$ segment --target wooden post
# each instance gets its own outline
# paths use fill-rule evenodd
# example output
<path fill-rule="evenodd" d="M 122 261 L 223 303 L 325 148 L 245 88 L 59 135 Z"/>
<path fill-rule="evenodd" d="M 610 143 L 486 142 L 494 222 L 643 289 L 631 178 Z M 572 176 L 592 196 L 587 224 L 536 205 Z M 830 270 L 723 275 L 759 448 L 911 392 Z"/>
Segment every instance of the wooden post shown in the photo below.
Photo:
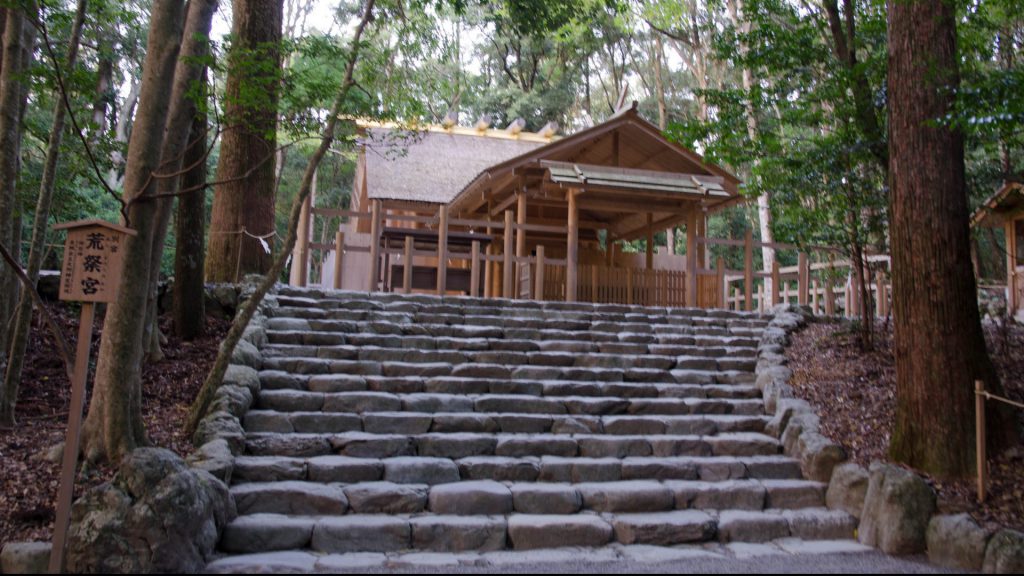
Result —
<path fill-rule="evenodd" d="M 733 309 L 737 311 L 741 310 L 741 305 L 740 301 L 741 295 L 739 287 L 733 287 L 733 296 L 734 298 Z"/>
<path fill-rule="evenodd" d="M 772 306 L 778 305 L 780 302 L 780 267 L 777 259 L 773 260 L 773 265 L 771 275 L 771 279 L 772 287 L 770 297 Z"/>
<path fill-rule="evenodd" d="M 724 258 L 718 257 L 716 264 L 716 272 L 718 291 L 719 296 L 721 297 L 720 308 L 728 309 L 728 287 L 725 283 L 724 276 L 725 267 Z"/>
<path fill-rule="evenodd" d="M 368 291 L 373 292 L 377 290 L 379 275 L 379 266 L 381 231 L 381 200 L 373 199 L 371 203 L 370 260 Z"/>
<path fill-rule="evenodd" d="M 986 498 L 987 478 L 986 435 L 985 402 L 985 389 L 984 382 L 980 380 L 976 380 L 975 384 L 976 400 L 976 445 L 978 486 L 977 486 L 979 502 L 984 502 Z"/>
<path fill-rule="evenodd" d="M 95 306 L 94 302 L 82 302 L 81 313 L 74 367 L 68 428 L 63 451 L 63 458 L 54 526 L 53 544 L 49 565 L 49 572 L 53 574 L 63 573 L 63 565 L 72 504 L 74 483 L 79 449 L 85 397 L 86 381 L 88 374 L 89 362 Z"/>
<path fill-rule="evenodd" d="M 825 300 L 824 305 L 825 314 L 828 316 L 834 315 L 835 311 L 835 297 L 832 283 L 833 281 L 831 276 L 829 276 L 824 285 L 824 296 Z"/>
<path fill-rule="evenodd" d="M 887 300 L 884 271 L 878 270 L 876 273 L 876 316 L 883 319 L 887 313 Z"/>
<path fill-rule="evenodd" d="M 757 290 L 758 312 L 765 312 L 765 301 L 764 284 L 759 284 Z"/>
<path fill-rule="evenodd" d="M 309 242 L 311 219 L 311 196 L 307 196 L 303 202 L 301 209 L 297 232 L 297 239 L 292 256 L 292 265 L 289 277 L 289 285 L 303 287 L 307 285 L 309 266 Z"/>
<path fill-rule="evenodd" d="M 789 304 L 791 300 L 791 289 L 789 281 L 782 281 L 782 297 L 780 303 Z"/>
<path fill-rule="evenodd" d="M 1007 307 L 1007 314 L 1011 316 L 1015 315 L 1020 304 L 1017 300 L 1017 288 L 1016 257 L 1017 251 L 1015 229 L 1015 221 L 1011 219 L 1005 223 L 1004 230 L 1004 242 L 1006 249 L 1006 285 L 1007 293 L 1006 297 Z"/>
<path fill-rule="evenodd" d="M 625 268 L 626 272 L 626 282 L 627 296 L 626 300 L 628 305 L 632 305 L 634 300 L 633 289 L 633 280 L 634 268 Z"/>
<path fill-rule="evenodd" d="M 439 218 L 438 233 L 437 292 L 439 296 L 444 296 L 447 291 L 447 270 L 448 248 L 447 244 L 448 234 L 448 210 L 447 205 L 441 204 L 438 213 Z"/>
<path fill-rule="evenodd" d="M 748 312 L 753 310 L 753 255 L 752 230 L 748 229 L 745 236 L 744 245 L 744 296 L 745 308 Z"/>
<path fill-rule="evenodd" d="M 545 261 L 545 250 L 543 245 L 538 245 L 536 248 L 536 257 L 534 297 L 535 300 L 542 301 L 545 299 L 544 291 Z"/>
<path fill-rule="evenodd" d="M 527 218 L 527 197 L 525 192 L 517 193 L 516 223 L 521 226 L 517 228 L 515 239 L 516 243 L 515 254 L 518 260 L 526 257 L 526 231 L 522 226 L 526 224 Z M 518 261 L 515 266 L 515 276 L 514 281 L 517 292 L 523 277 L 522 268 L 529 265 Z"/>
<path fill-rule="evenodd" d="M 599 282 L 599 266 L 595 265 L 590 266 L 591 270 L 591 302 L 596 303 L 599 301 L 599 288 L 598 290 Z"/>
<path fill-rule="evenodd" d="M 646 213 L 646 219 L 647 223 L 646 242 L 645 267 L 649 270 L 653 269 L 654 241 L 653 220 L 653 213 Z"/>
<path fill-rule="evenodd" d="M 797 299 L 799 305 L 804 306 L 809 305 L 809 279 L 809 263 L 807 254 L 801 251 L 798 255 L 798 292 Z"/>
<path fill-rule="evenodd" d="M 566 291 L 565 298 L 567 302 L 576 302 L 577 293 L 578 237 L 578 212 L 576 195 L 578 190 L 569 189 L 566 196 L 568 203 L 567 228 L 566 277 Z"/>
<path fill-rule="evenodd" d="M 686 238 L 687 245 L 686 262 L 686 307 L 695 307 L 698 305 L 697 291 L 698 282 L 697 263 L 698 262 L 697 255 L 698 250 L 697 241 L 697 223 L 698 217 L 697 208 L 692 208 L 688 216 Z"/>
<path fill-rule="evenodd" d="M 493 298 L 493 268 L 491 260 L 489 258 L 484 261 L 484 284 L 483 288 L 484 292 L 484 298 Z M 494 251 L 493 244 L 488 244 L 484 252 L 486 256 L 492 256 Z"/>
<path fill-rule="evenodd" d="M 342 288 L 344 255 L 344 240 L 346 239 L 343 231 L 336 232 L 335 245 L 335 261 L 333 279 L 333 283 L 334 289 L 339 290 Z"/>
<path fill-rule="evenodd" d="M 407 294 L 411 293 L 412 289 L 412 278 L 414 254 L 414 240 L 411 236 L 407 236 L 405 240 L 403 258 L 403 291 Z"/>
<path fill-rule="evenodd" d="M 470 269 L 471 273 L 470 290 L 470 297 L 478 297 L 480 294 L 480 242 L 477 240 L 473 240 L 471 246 L 471 264 Z"/>
<path fill-rule="evenodd" d="M 504 214 L 504 239 L 503 254 L 504 258 L 503 265 L 503 271 L 502 297 L 507 298 L 515 298 L 513 250 L 513 214 L 511 210 L 506 210 Z"/>
<path fill-rule="evenodd" d="M 812 291 L 811 295 L 812 305 L 812 311 L 814 315 L 818 315 L 820 310 L 819 303 L 819 283 L 817 279 L 813 279 L 812 282 Z"/>

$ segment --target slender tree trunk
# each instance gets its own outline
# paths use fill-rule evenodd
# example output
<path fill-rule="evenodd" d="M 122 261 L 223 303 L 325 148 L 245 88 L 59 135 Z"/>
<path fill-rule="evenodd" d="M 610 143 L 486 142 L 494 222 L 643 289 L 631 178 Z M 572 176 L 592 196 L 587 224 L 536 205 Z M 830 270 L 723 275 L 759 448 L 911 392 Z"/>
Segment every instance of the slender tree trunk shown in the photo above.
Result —
<path fill-rule="evenodd" d="M 185 156 L 185 165 L 190 167 L 181 177 L 181 188 L 196 191 L 179 197 L 175 222 L 176 242 L 173 296 L 173 321 L 175 333 L 184 340 L 192 340 L 202 334 L 205 328 L 204 285 L 205 188 L 201 188 L 207 180 L 206 156 L 207 118 L 205 110 L 198 110 L 194 119 L 189 139 L 190 143 Z"/>
<path fill-rule="evenodd" d="M 141 416 L 141 379 L 140 368 L 151 250 L 155 233 L 156 203 L 150 199 L 156 191 L 157 182 L 152 176 L 159 168 L 176 62 L 180 45 L 184 4 L 178 0 L 153 0 L 151 17 L 137 113 L 134 122 L 133 135 L 129 143 L 124 183 L 130 226 L 137 231 L 137 236 L 127 238 L 123 250 L 124 265 L 118 299 L 108 306 L 98 359 L 92 397 L 83 432 L 83 452 L 90 461 L 103 460 L 117 461 L 127 452 L 147 442 Z"/>
<path fill-rule="evenodd" d="M 359 54 L 363 32 L 372 19 L 375 0 L 366 0 L 361 19 L 356 28 L 351 45 L 350 56 L 343 81 L 329 113 L 320 144 L 308 162 L 298 193 L 291 207 L 288 230 L 282 251 L 278 254 L 270 271 L 263 279 L 236 316 L 215 360 L 214 364 L 189 412 L 186 429 L 190 434 L 194 432 L 200 420 L 205 414 L 217 390 L 221 384 L 234 350 L 248 324 L 268 291 L 276 284 L 295 245 L 301 208 L 312 189 L 318 166 L 333 142 L 338 119 L 354 81 L 354 73 Z"/>
<path fill-rule="evenodd" d="M 215 282 L 233 281 L 249 273 L 265 274 L 272 264 L 272 255 L 267 253 L 258 239 L 251 237 L 271 234 L 275 229 L 275 168 L 276 130 L 282 23 L 282 0 L 234 0 L 232 34 L 235 40 L 229 51 L 224 120 L 226 129 L 222 136 L 216 178 L 220 183 L 215 188 L 206 269 L 208 279 Z M 273 247 L 273 237 L 265 239 Z M 254 94 L 259 95 L 259 102 L 254 102 Z"/>
<path fill-rule="evenodd" d="M 38 7 L 32 3 L 22 9 L 12 8 L 7 9 L 3 38 L 3 50 L 0 68 L 0 243 L 10 247 L 13 257 L 18 259 L 21 252 L 17 242 L 20 238 L 20 232 L 16 230 L 16 187 L 20 166 L 21 120 L 24 101 L 27 96 L 27 86 L 22 76 L 27 64 L 25 57 L 26 44 L 31 44 L 33 36 L 28 35 L 29 30 L 34 31 L 26 18 L 34 18 Z M 17 279 L 11 269 L 4 265 L 0 270 L 0 366 L 6 365 L 9 351 L 8 330 L 14 311 L 18 293 Z"/>
<path fill-rule="evenodd" d="M 205 67 L 203 62 L 209 53 L 209 36 L 212 19 L 218 4 L 217 0 L 190 0 L 178 63 L 176 67 L 169 114 L 167 120 L 160 170 L 161 176 L 157 185 L 158 195 L 170 195 L 178 192 L 180 179 L 179 173 L 182 169 L 190 132 L 197 108 L 197 103 L 189 94 L 202 77 Z M 156 229 L 151 252 L 149 291 L 146 310 L 145 355 L 149 361 L 160 361 L 164 356 L 160 346 L 162 337 L 158 324 L 158 286 L 166 236 L 173 205 L 173 197 L 157 199 Z M 202 197 L 204 192 L 200 189 L 193 193 Z"/>
<path fill-rule="evenodd" d="M 113 90 L 113 45 L 110 37 L 111 33 L 108 27 L 102 22 L 97 24 L 96 50 L 98 59 L 97 70 L 97 81 L 93 105 L 92 122 L 94 126 L 92 137 L 94 141 L 107 131 L 107 113 L 109 105 L 113 102 L 114 95 Z"/>
<path fill-rule="evenodd" d="M 133 78 L 128 94 L 119 112 L 115 126 L 114 140 L 119 146 L 128 144 L 135 110 L 140 95 L 141 81 Z M 123 180 L 121 169 L 125 162 L 124 156 L 118 148 L 111 153 L 111 167 L 108 172 L 107 183 L 110 188 L 116 190 L 121 187 Z"/>
<path fill-rule="evenodd" d="M 61 144 L 64 130 L 66 108 L 60 94 L 56 93 L 54 97 L 53 124 L 51 128 L 35 213 L 27 270 L 27 274 L 33 286 L 37 283 L 43 257 L 46 252 L 45 243 Z M 31 295 L 25 290 L 19 302 L 12 332 L 9 362 L 4 376 L 3 393 L 0 403 L 0 425 L 13 425 L 15 407 L 32 316 L 33 302 Z M 74 69 L 88 0 L 79 0 L 66 55 L 62 75 Z"/>
<path fill-rule="evenodd" d="M 950 113 L 952 93 L 959 83 L 954 5 L 945 2 L 889 0 L 888 5 L 888 34 L 889 144 L 897 410 L 890 450 L 891 457 L 941 478 L 966 477 L 975 470 L 974 417 L 974 380 L 983 380 L 990 391 L 1000 392 L 1000 386 L 986 350 L 978 310 L 975 280 L 971 270 L 963 141 L 961 133 L 934 123 Z M 992 401 L 988 409 L 989 437 L 995 450 L 1014 437 L 1013 420 Z"/>

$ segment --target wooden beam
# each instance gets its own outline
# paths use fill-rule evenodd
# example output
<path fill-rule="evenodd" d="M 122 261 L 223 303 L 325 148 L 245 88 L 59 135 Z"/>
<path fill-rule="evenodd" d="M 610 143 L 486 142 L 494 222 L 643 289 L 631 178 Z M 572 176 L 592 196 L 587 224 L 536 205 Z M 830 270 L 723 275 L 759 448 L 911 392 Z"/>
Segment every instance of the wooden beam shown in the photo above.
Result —
<path fill-rule="evenodd" d="M 697 217 L 698 213 L 695 209 L 690 212 L 687 224 L 687 238 L 686 242 L 687 250 L 686 255 L 687 259 L 686 272 L 686 291 L 685 298 L 687 307 L 695 307 L 698 305 L 697 294 L 698 279 L 697 268 Z"/>
<path fill-rule="evenodd" d="M 340 290 L 342 286 L 344 258 L 344 246 L 345 234 L 341 231 L 336 232 L 335 247 L 335 258 L 333 280 L 333 286 L 335 290 Z"/>
<path fill-rule="evenodd" d="M 406 295 L 412 292 L 412 283 L 414 240 L 412 236 L 406 236 L 404 245 L 403 264 L 403 290 Z"/>
<path fill-rule="evenodd" d="M 536 260 L 534 282 L 534 300 L 544 301 L 544 283 L 546 263 L 545 262 L 545 249 L 543 244 L 536 247 Z"/>
<path fill-rule="evenodd" d="M 574 189 L 570 189 L 567 195 L 568 203 L 567 226 L 568 230 L 567 235 L 566 270 L 566 289 L 565 298 L 567 302 L 576 302 L 577 283 L 578 247 L 578 222 L 577 191 Z"/>
<path fill-rule="evenodd" d="M 437 292 L 439 296 L 444 296 L 447 290 L 447 270 L 448 248 L 447 244 L 448 236 L 448 209 L 447 205 L 440 205 L 438 211 L 439 220 L 438 229 L 438 251 L 437 274 Z"/>
<path fill-rule="evenodd" d="M 527 218 L 527 195 L 523 192 L 519 192 L 517 196 L 516 221 L 518 225 L 522 226 L 526 224 Z M 516 258 L 522 258 L 526 256 L 526 230 L 519 227 L 516 231 Z M 517 290 L 523 277 L 522 270 L 523 264 L 517 263 L 515 267 L 515 275 L 514 282 Z"/>
<path fill-rule="evenodd" d="M 718 257 L 716 265 L 716 274 L 718 290 L 717 292 L 721 300 L 719 304 L 719 308 L 728 309 L 728 286 L 725 282 L 725 265 L 724 258 Z"/>
<path fill-rule="evenodd" d="M 513 245 L 513 214 L 511 210 L 506 210 L 504 218 L 503 244 L 503 274 L 502 297 L 507 298 L 515 298 L 514 292 Z"/>
<path fill-rule="evenodd" d="M 802 306 L 808 305 L 809 301 L 809 266 L 808 257 L 805 252 L 798 253 L 798 304 Z"/>
<path fill-rule="evenodd" d="M 377 290 L 379 275 L 379 266 L 381 231 L 381 201 L 375 198 L 371 203 L 370 255 L 370 263 L 368 291 L 373 292 Z"/>
<path fill-rule="evenodd" d="M 478 297 L 480 294 L 480 241 L 474 240 L 471 245 L 471 266 L 470 297 Z"/>
<path fill-rule="evenodd" d="M 771 278 L 772 288 L 770 298 L 772 306 L 779 305 L 781 293 L 780 286 L 780 267 L 777 259 L 773 261 L 773 265 L 771 273 Z"/>
<path fill-rule="evenodd" d="M 1006 284 L 1008 293 L 1007 296 L 1007 314 L 1011 316 L 1015 315 L 1020 304 L 1017 300 L 1016 255 L 1017 251 L 1015 229 L 1015 224 L 1012 219 L 1004 223 L 1004 243 L 1006 247 Z"/>
<path fill-rule="evenodd" d="M 654 243 L 653 214 L 649 212 L 646 215 L 646 252 L 645 265 L 646 269 L 653 270 Z"/>

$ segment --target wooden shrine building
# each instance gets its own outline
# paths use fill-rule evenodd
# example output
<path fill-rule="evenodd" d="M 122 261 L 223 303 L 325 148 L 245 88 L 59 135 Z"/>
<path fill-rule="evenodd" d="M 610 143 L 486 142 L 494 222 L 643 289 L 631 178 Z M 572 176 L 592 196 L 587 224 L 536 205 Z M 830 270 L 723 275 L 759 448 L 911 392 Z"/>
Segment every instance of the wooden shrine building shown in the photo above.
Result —
<path fill-rule="evenodd" d="M 1008 313 L 1024 321 L 1024 184 L 1016 182 L 1007 182 L 972 214 L 971 225 L 997 228 L 1003 227 L 1005 235 L 1006 271 L 1006 299 Z"/>
<path fill-rule="evenodd" d="M 324 253 L 320 283 L 346 289 L 412 291 L 499 297 L 683 306 L 725 306 L 728 295 L 722 265 L 706 262 L 704 240 L 707 216 L 741 200 L 738 177 L 663 137 L 660 130 L 637 114 L 635 102 L 603 123 L 562 138 L 551 124 L 538 133 L 523 132 L 521 120 L 500 131 L 479 122 L 475 127 L 437 126 L 411 134 L 380 125 L 364 125 L 350 210 L 306 207 L 292 282 L 305 285 L 311 249 Z M 309 242 L 309 220 L 314 215 L 349 216 L 333 244 Z M 680 225 L 686 229 L 686 257 L 655 250 L 654 235 Z M 622 243 L 646 238 L 646 253 L 622 251 Z"/>

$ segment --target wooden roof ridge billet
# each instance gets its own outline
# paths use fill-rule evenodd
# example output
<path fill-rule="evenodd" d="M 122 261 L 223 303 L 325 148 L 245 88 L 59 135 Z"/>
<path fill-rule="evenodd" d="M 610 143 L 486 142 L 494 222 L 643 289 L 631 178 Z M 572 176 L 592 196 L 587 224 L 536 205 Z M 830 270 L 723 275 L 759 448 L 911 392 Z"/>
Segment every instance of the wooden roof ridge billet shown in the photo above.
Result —
<path fill-rule="evenodd" d="M 505 129 L 481 128 L 481 120 L 474 126 L 470 127 L 455 125 L 448 126 L 435 124 L 403 124 L 391 121 L 374 121 L 358 119 L 356 123 L 359 128 L 373 128 L 440 133 L 463 136 L 485 137 L 506 140 L 517 140 L 526 142 L 547 143 L 560 140 L 565 137 L 556 134 L 549 130 L 543 130 L 539 132 L 533 132 L 521 131 L 515 132 Z"/>
<path fill-rule="evenodd" d="M 576 162 L 566 162 L 554 160 L 539 160 L 541 166 L 548 166 L 567 167 L 572 166 L 578 169 L 596 169 L 604 172 L 619 173 L 630 175 L 658 177 L 669 177 L 692 178 L 700 183 L 709 182 L 722 183 L 726 180 L 721 176 L 671 172 L 645 169 L 613 166 L 605 166 Z"/>
<path fill-rule="evenodd" d="M 1024 184 L 1013 180 L 1008 180 L 1001 185 L 995 192 L 979 205 L 977 209 L 971 214 L 970 223 L 971 227 L 982 225 L 985 220 L 989 218 L 1001 203 L 1014 192 L 1024 194 Z"/>

